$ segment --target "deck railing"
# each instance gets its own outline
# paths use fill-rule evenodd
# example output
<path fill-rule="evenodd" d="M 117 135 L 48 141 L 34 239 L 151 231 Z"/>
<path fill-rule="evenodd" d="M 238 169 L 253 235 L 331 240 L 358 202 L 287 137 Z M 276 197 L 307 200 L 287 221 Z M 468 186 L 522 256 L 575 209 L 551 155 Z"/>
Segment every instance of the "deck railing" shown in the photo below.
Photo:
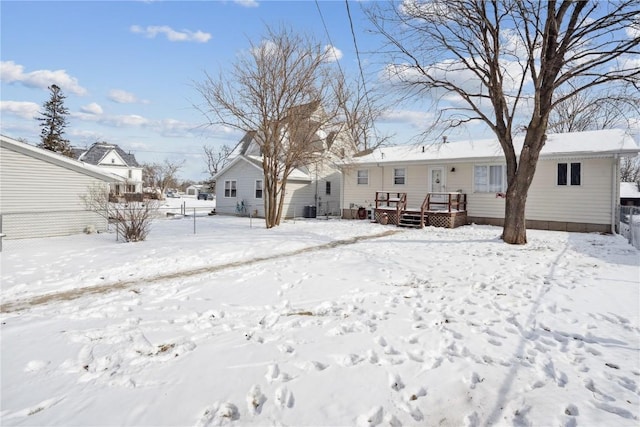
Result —
<path fill-rule="evenodd" d="M 430 211 L 445 211 L 449 212 L 456 211 L 466 211 L 467 199 L 467 194 L 457 192 L 443 193 L 436 193 L 428 193 L 422 205 L 422 213 Z M 433 196 L 438 196 L 435 201 Z"/>
<path fill-rule="evenodd" d="M 396 214 L 395 217 L 398 222 L 401 214 L 407 207 L 407 193 L 396 192 L 376 191 L 375 203 L 376 211 L 380 209 L 395 210 Z"/>

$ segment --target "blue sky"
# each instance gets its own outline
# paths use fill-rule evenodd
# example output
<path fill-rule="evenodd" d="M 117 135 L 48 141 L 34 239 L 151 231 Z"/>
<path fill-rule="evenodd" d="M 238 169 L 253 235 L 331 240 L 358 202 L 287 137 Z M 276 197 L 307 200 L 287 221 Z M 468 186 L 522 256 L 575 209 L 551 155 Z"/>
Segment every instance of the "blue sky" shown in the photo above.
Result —
<path fill-rule="evenodd" d="M 39 111 L 50 96 L 48 86 L 55 84 L 62 88 L 70 114 L 66 135 L 74 146 L 83 147 L 100 140 L 115 143 L 134 154 L 140 163 L 186 160 L 179 177 L 199 181 L 207 177 L 203 146 L 234 146 L 242 136 L 240 132 L 218 127 L 205 127 L 206 119 L 193 105 L 204 101 L 193 85 L 205 80 L 205 71 L 213 76 L 230 69 L 238 54 L 249 47 L 249 42 L 260 43 L 266 25 L 276 28 L 283 25 L 311 36 L 318 42 L 335 49 L 340 67 L 349 78 L 358 74 L 358 61 L 344 0 L 268 1 L 264 0 L 178 1 L 15 1 L 1 0 L 0 5 L 0 133 L 15 138 L 23 138 L 33 144 L 40 142 Z M 421 102 L 396 102 L 379 123 L 382 134 L 395 134 L 390 143 L 400 144 L 409 142 L 427 128 L 435 115 L 424 95 Z M 361 8 L 372 3 L 349 0 L 354 30 L 369 84 L 380 84 L 385 57 L 380 52 L 383 42 L 372 34 L 371 27 Z M 485 126 L 477 125 L 448 132 L 451 140 L 492 136 Z M 472 78 L 460 75 L 472 85 Z"/>
<path fill-rule="evenodd" d="M 313 36 L 318 42 L 338 48 L 340 65 L 346 73 L 357 73 L 357 59 L 344 0 L 317 2 L 327 27 L 326 32 L 315 1 L 238 1 L 149 2 L 141 1 L 41 1 L 4 1 L 0 2 L 1 24 L 1 105 L 2 134 L 16 138 L 24 138 L 34 145 L 39 142 L 40 127 L 35 119 L 49 95 L 48 86 L 54 83 L 61 87 L 70 116 L 65 134 L 74 146 L 87 146 L 98 140 L 115 143 L 135 154 L 139 162 L 162 162 L 165 158 L 187 161 L 180 174 L 183 179 L 200 180 L 206 178 L 203 146 L 235 145 L 242 134 L 218 128 L 203 128 L 206 119 L 192 105 L 203 101 L 194 88 L 194 82 L 203 82 L 205 71 L 213 75 L 229 67 L 239 51 L 249 48 L 249 41 L 259 42 L 266 25 L 276 26 L 284 24 Z M 368 25 L 358 2 L 351 1 L 350 6 L 359 49 L 363 51 L 374 51 L 377 46 L 367 31 Z M 411 122 L 424 113 L 398 110 L 386 125 L 419 131 Z"/>

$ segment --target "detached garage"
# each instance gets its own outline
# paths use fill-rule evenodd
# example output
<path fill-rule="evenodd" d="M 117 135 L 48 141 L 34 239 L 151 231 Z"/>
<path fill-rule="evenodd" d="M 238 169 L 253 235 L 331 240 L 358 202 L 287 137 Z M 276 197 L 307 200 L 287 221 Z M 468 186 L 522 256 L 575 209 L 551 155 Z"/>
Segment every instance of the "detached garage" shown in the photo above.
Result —
<path fill-rule="evenodd" d="M 104 172 L 100 168 L 0 135 L 0 230 L 5 239 L 12 239 L 55 236 L 82 233 L 88 226 L 98 231 L 106 231 L 108 221 L 102 216 L 86 210 L 82 197 L 88 193 L 90 188 L 101 187 L 108 189 L 110 183 L 121 182 L 123 178 Z"/>

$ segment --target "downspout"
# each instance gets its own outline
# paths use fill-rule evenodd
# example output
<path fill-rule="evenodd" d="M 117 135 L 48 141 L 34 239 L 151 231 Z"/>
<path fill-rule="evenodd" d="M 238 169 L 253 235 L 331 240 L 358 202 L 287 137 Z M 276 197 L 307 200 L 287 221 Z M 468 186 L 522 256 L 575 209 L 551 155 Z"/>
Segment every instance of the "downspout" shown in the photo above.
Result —
<path fill-rule="evenodd" d="M 618 182 L 619 168 L 619 154 L 614 154 L 614 159 L 612 171 L 612 184 L 611 217 L 611 233 L 616 235 L 616 220 L 618 216 L 617 209 L 617 200 L 619 200 L 619 186 Z"/>

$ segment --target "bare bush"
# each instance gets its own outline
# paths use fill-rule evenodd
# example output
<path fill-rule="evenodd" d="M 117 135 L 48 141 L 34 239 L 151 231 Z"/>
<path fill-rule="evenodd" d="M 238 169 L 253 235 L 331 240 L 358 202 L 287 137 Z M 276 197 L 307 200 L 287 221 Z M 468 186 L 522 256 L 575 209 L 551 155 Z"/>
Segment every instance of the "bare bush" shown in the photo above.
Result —
<path fill-rule="evenodd" d="M 123 236 L 125 242 L 133 242 L 144 241 L 149 233 L 152 220 L 156 217 L 159 206 L 159 202 L 155 200 L 127 201 L 115 198 L 111 195 L 106 187 L 95 185 L 88 188 L 87 193 L 81 196 L 87 210 L 95 212 L 104 217 L 110 222 L 116 224 L 118 234 Z"/>

